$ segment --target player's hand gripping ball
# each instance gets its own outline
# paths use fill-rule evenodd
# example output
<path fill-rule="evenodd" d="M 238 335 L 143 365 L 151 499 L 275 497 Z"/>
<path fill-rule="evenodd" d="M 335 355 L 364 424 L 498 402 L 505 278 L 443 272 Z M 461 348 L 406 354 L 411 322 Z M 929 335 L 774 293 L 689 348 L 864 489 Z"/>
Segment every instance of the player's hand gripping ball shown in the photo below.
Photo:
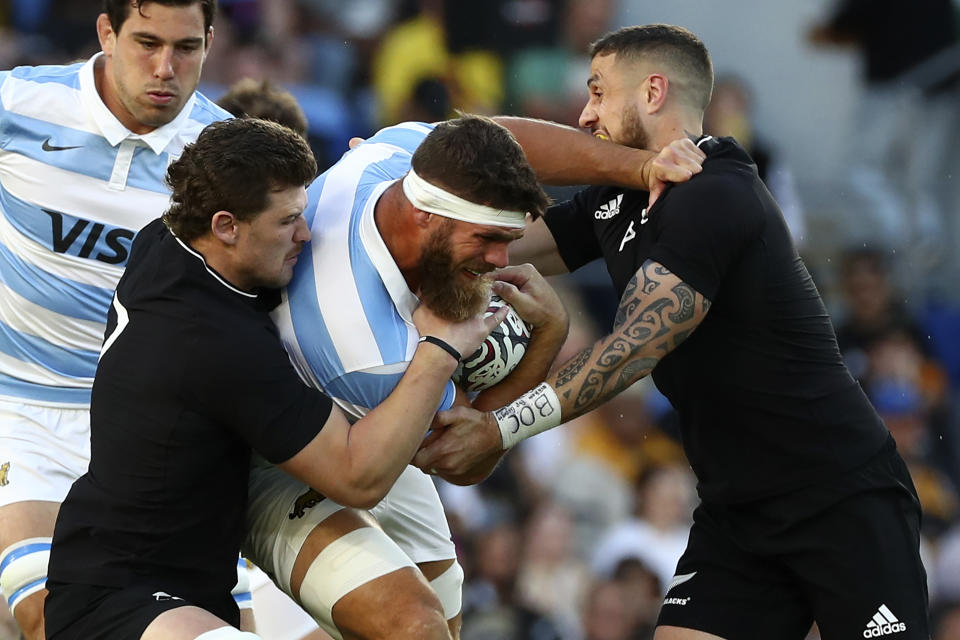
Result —
<path fill-rule="evenodd" d="M 464 390 L 471 392 L 481 391 L 498 383 L 514 370 L 524 355 L 531 336 L 530 329 L 511 306 L 505 320 L 491 332 L 474 353 L 464 357 L 453 376 L 454 381 L 460 384 Z M 493 294 L 484 317 L 494 314 L 499 308 L 510 305 L 498 296 Z"/>

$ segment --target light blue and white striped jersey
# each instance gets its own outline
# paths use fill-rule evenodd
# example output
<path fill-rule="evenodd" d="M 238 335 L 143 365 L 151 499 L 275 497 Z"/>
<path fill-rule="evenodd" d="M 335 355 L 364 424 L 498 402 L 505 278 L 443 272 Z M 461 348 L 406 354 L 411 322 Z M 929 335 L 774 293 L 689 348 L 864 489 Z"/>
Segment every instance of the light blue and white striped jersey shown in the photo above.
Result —
<path fill-rule="evenodd" d="M 124 127 L 102 102 L 94 84 L 94 59 L 69 66 L 20 67 L 0 73 L 0 399 L 52 406 L 87 406 L 109 306 L 135 233 L 167 208 L 170 194 L 163 181 L 167 167 L 208 123 L 231 116 L 207 99 L 195 93 L 172 122 L 147 134 L 137 136 Z"/>
<path fill-rule="evenodd" d="M 398 383 L 413 356 L 419 337 L 411 316 L 418 303 L 378 231 L 374 219 L 374 206 L 384 190 L 409 171 L 412 154 L 433 127 L 422 123 L 407 123 L 383 129 L 347 154 L 308 188 L 308 206 L 305 214 L 313 239 L 301 256 L 280 307 L 273 314 L 292 361 L 304 380 L 329 394 L 352 418 L 359 418 L 384 400 Z M 448 383 L 440 408 L 450 408 L 456 392 L 453 382 Z"/>

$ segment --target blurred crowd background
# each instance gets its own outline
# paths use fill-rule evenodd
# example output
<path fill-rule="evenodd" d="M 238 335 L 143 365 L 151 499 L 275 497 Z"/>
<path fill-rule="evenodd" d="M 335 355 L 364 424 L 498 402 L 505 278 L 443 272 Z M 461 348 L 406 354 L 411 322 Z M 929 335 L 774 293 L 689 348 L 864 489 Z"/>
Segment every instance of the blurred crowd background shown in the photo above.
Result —
<path fill-rule="evenodd" d="M 310 141 L 323 168 L 345 152 L 348 140 L 401 120 L 442 120 L 455 110 L 533 116 L 575 125 L 586 97 L 587 47 L 598 36 L 621 25 L 661 22 L 683 25 L 701 36 L 713 55 L 718 82 L 704 130 L 715 135 L 732 135 L 751 150 L 833 315 L 842 354 L 893 433 L 914 475 L 925 513 L 925 551 L 936 640 L 960 640 L 960 434 L 958 404 L 960 369 L 960 158 L 954 151 L 960 134 L 960 5 L 950 0 L 811 0 L 793 3 L 758 0 L 673 0 L 659 3 L 623 0 L 221 0 L 213 47 L 203 72 L 202 91 L 215 100 L 240 78 L 264 79 L 293 93 L 306 113 Z M 519 445 L 489 480 L 475 488 L 441 487 L 466 574 L 463 640 L 639 640 L 651 638 L 657 611 L 684 543 L 695 499 L 695 481 L 677 443 L 673 410 L 650 384 L 639 384 L 591 415 Z M 98 50 L 94 26 L 100 0 L 8 0 L 0 3 L 0 68 L 84 59 Z M 573 353 L 610 329 L 616 300 L 602 266 L 557 281 L 574 319 L 566 352 Z M 553 190 L 559 200 L 573 191 Z"/>

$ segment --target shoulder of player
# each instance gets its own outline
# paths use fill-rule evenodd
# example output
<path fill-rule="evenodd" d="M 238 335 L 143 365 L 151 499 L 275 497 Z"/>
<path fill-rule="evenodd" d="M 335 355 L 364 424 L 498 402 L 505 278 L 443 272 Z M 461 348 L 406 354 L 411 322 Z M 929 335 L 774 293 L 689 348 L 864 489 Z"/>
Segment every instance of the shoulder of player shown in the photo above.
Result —
<path fill-rule="evenodd" d="M 664 197 L 664 207 L 668 208 L 683 203 L 745 209 L 757 203 L 755 189 L 756 174 L 751 164 L 738 160 L 722 158 L 711 160 L 709 156 L 703 167 L 703 171 L 695 176 L 687 182 L 671 185 Z"/>
<path fill-rule="evenodd" d="M 60 65 L 18 66 L 8 70 L 0 71 L 0 77 L 5 79 L 11 77 L 43 84 L 47 82 L 67 83 L 72 84 L 79 82 L 78 75 L 85 62 L 78 62 L 72 64 Z"/>
<path fill-rule="evenodd" d="M 434 124 L 419 122 L 403 122 L 380 129 L 356 148 L 363 150 L 364 146 L 381 144 L 392 146 L 408 152 L 412 154 L 428 134 L 435 128 Z"/>
<path fill-rule="evenodd" d="M 568 201 L 555 204 L 554 206 L 572 206 L 585 211 L 599 220 L 613 217 L 621 210 L 631 210 L 636 207 L 642 208 L 646 206 L 649 196 L 648 192 L 615 186 L 593 185 L 585 188 L 578 192 Z"/>
<path fill-rule="evenodd" d="M 218 121 L 233 118 L 233 115 L 218 105 L 212 100 L 199 91 L 194 92 L 194 101 L 190 117 L 192 119 L 207 124 Z"/>

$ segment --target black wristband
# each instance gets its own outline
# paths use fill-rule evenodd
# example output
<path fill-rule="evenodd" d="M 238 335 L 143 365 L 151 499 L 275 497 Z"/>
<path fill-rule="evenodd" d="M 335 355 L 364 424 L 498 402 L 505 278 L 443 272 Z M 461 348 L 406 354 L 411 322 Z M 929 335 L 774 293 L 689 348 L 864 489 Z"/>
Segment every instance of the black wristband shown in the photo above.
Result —
<path fill-rule="evenodd" d="M 427 342 L 438 346 L 452 356 L 458 363 L 462 360 L 462 356 L 458 350 L 448 343 L 441 339 L 431 335 L 425 335 L 420 337 L 417 343 L 422 343 Z"/>

